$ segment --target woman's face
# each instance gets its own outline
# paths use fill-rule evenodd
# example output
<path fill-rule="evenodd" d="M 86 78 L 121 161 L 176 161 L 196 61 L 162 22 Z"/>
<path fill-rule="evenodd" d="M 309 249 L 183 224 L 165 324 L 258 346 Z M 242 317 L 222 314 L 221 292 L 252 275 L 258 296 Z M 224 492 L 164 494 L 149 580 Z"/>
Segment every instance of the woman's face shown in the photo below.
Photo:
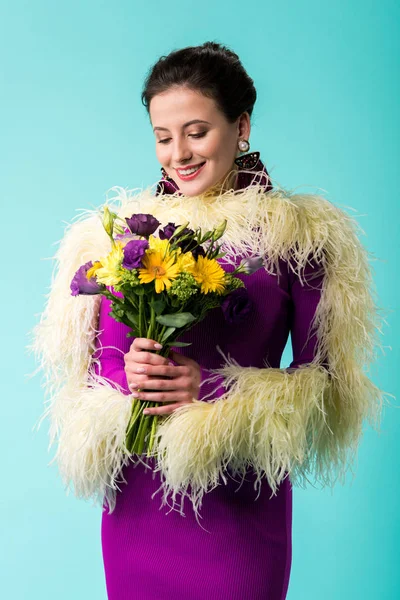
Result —
<path fill-rule="evenodd" d="M 199 195 L 218 183 L 224 183 L 224 188 L 233 187 L 232 178 L 236 176 L 234 170 L 230 178 L 225 181 L 226 176 L 235 168 L 234 160 L 240 153 L 237 146 L 239 138 L 248 140 L 250 133 L 250 122 L 248 112 L 244 113 L 233 123 L 229 123 L 224 115 L 217 107 L 213 99 L 207 97 L 199 92 L 183 87 L 176 87 L 152 97 L 149 109 L 151 123 L 155 134 L 157 158 L 168 174 L 176 183 L 183 194 L 189 196 Z"/>

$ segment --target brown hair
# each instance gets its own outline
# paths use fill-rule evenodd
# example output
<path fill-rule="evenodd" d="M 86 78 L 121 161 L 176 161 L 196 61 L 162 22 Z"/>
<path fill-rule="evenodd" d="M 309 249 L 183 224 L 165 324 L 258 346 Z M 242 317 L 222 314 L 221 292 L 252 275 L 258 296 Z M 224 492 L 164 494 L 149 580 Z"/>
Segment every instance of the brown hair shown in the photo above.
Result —
<path fill-rule="evenodd" d="M 141 95 L 142 103 L 146 108 L 148 113 L 151 99 L 157 94 L 164 92 L 174 86 L 185 86 L 191 89 L 200 91 L 204 95 L 213 99 L 228 121 L 233 123 L 243 112 L 247 112 L 251 116 L 257 95 L 253 81 L 244 68 L 237 54 L 225 46 L 215 42 L 206 42 L 200 46 L 188 47 L 174 51 L 166 56 L 161 56 L 149 71 L 145 80 L 143 90 Z"/>

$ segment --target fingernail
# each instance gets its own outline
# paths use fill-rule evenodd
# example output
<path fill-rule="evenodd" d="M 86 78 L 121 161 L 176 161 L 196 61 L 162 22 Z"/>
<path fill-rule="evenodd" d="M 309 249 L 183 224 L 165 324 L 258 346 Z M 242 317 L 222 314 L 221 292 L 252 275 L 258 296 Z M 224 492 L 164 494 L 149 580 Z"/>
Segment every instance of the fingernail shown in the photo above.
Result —
<path fill-rule="evenodd" d="M 143 414 L 147 414 L 145 415 L 149 414 L 149 410 L 145 409 L 144 411 L 143 409 Z"/>
<path fill-rule="evenodd" d="M 129 387 L 135 389 L 139 388 L 138 387 L 138 384 L 135 383 L 131 383 L 130 385 L 129 383 Z"/>
<path fill-rule="evenodd" d="M 162 347 L 162 345 L 158 343 L 155 343 L 154 346 L 154 348 L 159 349 L 163 348 Z"/>
<path fill-rule="evenodd" d="M 141 367 L 139 368 L 137 368 L 135 372 L 140 373 L 145 373 L 146 371 L 146 369 Z"/>

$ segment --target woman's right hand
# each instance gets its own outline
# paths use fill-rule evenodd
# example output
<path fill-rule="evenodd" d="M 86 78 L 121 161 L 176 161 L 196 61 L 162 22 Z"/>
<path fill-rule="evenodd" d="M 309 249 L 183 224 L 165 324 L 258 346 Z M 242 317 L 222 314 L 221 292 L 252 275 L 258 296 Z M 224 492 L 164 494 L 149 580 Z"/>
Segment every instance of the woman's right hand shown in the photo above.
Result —
<path fill-rule="evenodd" d="M 147 380 L 151 376 L 173 376 L 173 366 L 170 360 L 155 353 L 154 350 L 160 350 L 162 345 L 148 338 L 135 338 L 131 345 L 130 350 L 124 356 L 125 367 L 124 367 L 129 388 L 134 392 L 135 389 L 140 388 L 140 384 Z"/>
<path fill-rule="evenodd" d="M 148 409 L 148 414 L 168 414 L 184 404 L 191 403 L 198 398 L 201 375 L 201 368 L 194 360 L 174 352 L 175 361 L 152 352 L 152 350 L 159 350 L 162 346 L 153 340 L 145 338 L 135 338 L 128 353 L 124 355 L 126 379 L 133 395 L 140 400 L 158 403 L 163 403 L 163 407 Z"/>

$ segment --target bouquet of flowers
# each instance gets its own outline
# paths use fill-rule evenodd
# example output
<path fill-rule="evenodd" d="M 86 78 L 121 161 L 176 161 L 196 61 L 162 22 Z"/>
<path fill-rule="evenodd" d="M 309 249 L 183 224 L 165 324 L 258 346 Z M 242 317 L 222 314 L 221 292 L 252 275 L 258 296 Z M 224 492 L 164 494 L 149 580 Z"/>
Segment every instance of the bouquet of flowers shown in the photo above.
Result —
<path fill-rule="evenodd" d="M 188 228 L 188 223 L 181 225 L 170 223 L 161 228 L 158 220 L 150 214 L 135 214 L 123 220 L 105 206 L 102 220 L 103 226 L 111 242 L 111 250 L 107 256 L 84 264 L 75 273 L 70 286 L 72 295 L 101 294 L 112 301 L 110 316 L 129 327 L 128 336 L 146 337 L 162 344 L 162 349 L 156 352 L 168 357 L 171 347 L 180 347 L 190 345 L 176 340 L 186 331 L 202 320 L 210 310 L 221 306 L 230 321 L 240 305 L 245 306 L 248 300 L 243 281 L 234 275 L 240 273 L 251 274 L 262 266 L 261 258 L 246 258 L 230 273 L 226 272 L 216 259 L 225 256 L 218 241 L 222 238 L 227 224 L 226 219 L 220 226 L 204 233 L 199 229 L 193 230 Z M 159 403 L 133 399 L 131 416 L 126 432 L 125 446 L 129 453 L 141 454 L 146 450 L 151 453 L 157 428 L 158 415 L 144 415 L 143 410 L 150 406 L 159 406 Z M 120 292 L 122 297 L 114 295 L 113 291 Z M 158 228 L 158 236 L 153 235 Z"/>

